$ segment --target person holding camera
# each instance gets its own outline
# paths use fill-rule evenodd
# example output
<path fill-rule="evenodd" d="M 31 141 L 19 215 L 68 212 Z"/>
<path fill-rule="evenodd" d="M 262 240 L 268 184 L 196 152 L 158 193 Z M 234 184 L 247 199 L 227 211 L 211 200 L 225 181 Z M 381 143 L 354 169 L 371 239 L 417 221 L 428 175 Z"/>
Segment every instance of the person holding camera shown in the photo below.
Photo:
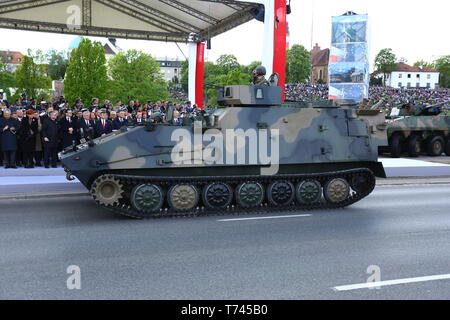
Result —
<path fill-rule="evenodd" d="M 5 168 L 17 168 L 15 161 L 16 161 L 17 143 L 17 138 L 16 134 L 18 129 L 20 125 L 18 121 L 11 117 L 11 110 L 5 109 L 3 112 L 3 118 L 0 119 L 1 146 L 4 157 L 5 164 Z"/>

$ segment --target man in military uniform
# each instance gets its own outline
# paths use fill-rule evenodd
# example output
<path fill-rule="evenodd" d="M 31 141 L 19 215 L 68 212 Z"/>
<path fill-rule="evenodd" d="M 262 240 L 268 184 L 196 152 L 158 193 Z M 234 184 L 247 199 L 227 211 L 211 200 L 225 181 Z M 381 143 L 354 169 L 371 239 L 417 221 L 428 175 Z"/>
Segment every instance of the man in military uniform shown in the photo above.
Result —
<path fill-rule="evenodd" d="M 254 85 L 261 86 L 269 86 L 270 84 L 266 79 L 265 77 L 266 73 L 266 68 L 263 66 L 258 66 L 253 72 L 253 78 L 254 76 L 253 83 Z"/>

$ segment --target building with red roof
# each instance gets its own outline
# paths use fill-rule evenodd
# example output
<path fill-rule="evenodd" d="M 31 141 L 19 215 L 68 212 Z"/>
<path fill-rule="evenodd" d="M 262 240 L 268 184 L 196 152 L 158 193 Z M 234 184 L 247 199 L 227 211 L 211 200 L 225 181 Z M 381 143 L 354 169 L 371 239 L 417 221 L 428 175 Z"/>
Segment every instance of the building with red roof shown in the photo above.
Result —
<path fill-rule="evenodd" d="M 6 71 L 11 72 L 15 72 L 18 67 L 22 61 L 23 60 L 23 56 L 21 52 L 15 51 L 11 51 L 7 50 L 9 51 L 0 51 L 0 60 L 4 63 L 6 67 Z"/>
<path fill-rule="evenodd" d="M 398 62 L 395 69 L 388 77 L 386 83 L 389 86 L 395 88 L 439 88 L 439 72 L 433 69 L 425 67 L 417 67 L 411 66 L 403 62 Z"/>
<path fill-rule="evenodd" d="M 311 53 L 312 75 L 311 81 L 314 83 L 322 82 L 323 83 L 328 83 L 328 67 L 330 56 L 330 49 L 321 49 L 317 42 Z"/>

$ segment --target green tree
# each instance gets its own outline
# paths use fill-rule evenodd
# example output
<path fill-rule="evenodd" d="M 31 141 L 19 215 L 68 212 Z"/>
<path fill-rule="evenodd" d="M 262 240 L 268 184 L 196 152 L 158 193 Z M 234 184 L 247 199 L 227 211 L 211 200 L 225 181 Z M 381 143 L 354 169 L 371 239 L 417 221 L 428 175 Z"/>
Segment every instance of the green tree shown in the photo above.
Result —
<path fill-rule="evenodd" d="M 239 68 L 240 68 L 240 64 L 238 62 L 237 58 L 233 55 L 227 54 L 223 54 L 225 55 L 221 55 L 217 60 L 216 63 L 219 68 L 220 72 L 223 74 L 225 74 L 234 69 Z"/>
<path fill-rule="evenodd" d="M 446 55 L 435 60 L 434 64 L 434 68 L 438 71 L 440 72 L 440 86 L 444 88 L 450 88 L 450 55 Z"/>
<path fill-rule="evenodd" d="M 111 79 L 111 98 L 115 100 L 127 101 L 132 99 L 145 100 L 150 100 L 154 101 L 167 99 L 168 96 L 167 85 L 162 76 L 158 62 L 151 56 L 140 51 L 134 50 L 119 53 L 109 61 L 109 72 Z"/>
<path fill-rule="evenodd" d="M 430 63 L 423 60 L 418 60 L 420 61 L 416 61 L 413 65 L 415 67 L 430 68 L 434 68 L 433 63 Z"/>
<path fill-rule="evenodd" d="M 94 97 L 105 100 L 107 91 L 108 83 L 105 50 L 100 42 L 94 42 L 84 37 L 78 48 L 71 51 L 65 79 L 65 88 L 64 92 L 67 99 L 71 102 L 79 96 L 85 104 Z"/>
<path fill-rule="evenodd" d="M 1 60 L 0 62 L 0 91 L 5 92 L 9 100 L 10 96 L 10 92 L 9 88 L 14 88 L 15 86 L 15 82 L 14 75 L 11 73 L 6 71 L 6 66 Z"/>
<path fill-rule="evenodd" d="M 56 50 L 52 49 L 47 53 L 48 65 L 48 74 L 52 79 L 53 80 L 61 80 L 65 78 L 66 70 L 68 65 L 68 61 L 67 54 L 64 52 L 57 52 Z"/>
<path fill-rule="evenodd" d="M 310 54 L 304 46 L 300 45 L 294 45 L 289 49 L 287 51 L 286 79 L 287 83 L 298 83 L 305 82 L 309 79 L 311 71 L 311 59 Z"/>
<path fill-rule="evenodd" d="M 32 57 L 25 55 L 20 65 L 16 71 L 14 75 L 15 85 L 17 88 L 17 94 L 23 92 L 27 93 L 28 97 L 38 97 L 38 93 L 42 93 L 43 91 L 51 89 L 51 79 L 45 75 L 45 66 L 42 64 L 37 64 Z M 45 96 L 49 93 L 47 92 Z"/>
<path fill-rule="evenodd" d="M 387 48 L 386 49 L 382 49 L 377 55 L 375 59 L 375 72 L 383 74 L 383 85 L 386 85 L 386 80 L 388 76 L 391 72 L 395 70 L 397 60 L 395 55 L 392 50 L 393 49 Z"/>

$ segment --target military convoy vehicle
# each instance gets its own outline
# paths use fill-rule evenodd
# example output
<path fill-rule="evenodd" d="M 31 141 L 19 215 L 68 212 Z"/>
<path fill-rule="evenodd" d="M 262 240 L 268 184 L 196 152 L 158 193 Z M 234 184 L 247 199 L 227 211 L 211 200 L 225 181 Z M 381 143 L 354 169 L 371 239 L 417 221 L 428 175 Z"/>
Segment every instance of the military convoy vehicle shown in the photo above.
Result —
<path fill-rule="evenodd" d="M 77 178 L 90 192 L 95 201 L 102 207 L 133 218 L 144 218 L 178 216 L 193 216 L 215 214 L 234 214 L 306 209 L 341 208 L 353 204 L 369 195 L 375 187 L 375 176 L 385 177 L 383 166 L 378 161 L 378 147 L 387 144 L 383 113 L 375 110 L 356 110 L 356 103 L 349 101 L 331 101 L 319 104 L 281 103 L 281 86 L 227 86 L 220 90 L 218 100 L 224 107 L 205 111 L 195 116 L 183 119 L 182 125 L 172 125 L 170 109 L 163 121 L 150 123 L 143 127 L 128 127 L 106 136 L 71 147 L 59 154 L 69 180 Z"/>
<path fill-rule="evenodd" d="M 417 157 L 424 152 L 430 156 L 439 156 L 444 153 L 450 157 L 450 115 L 445 115 L 442 111 L 442 104 L 430 106 L 405 104 L 401 108 L 395 109 L 391 115 L 387 120 L 387 133 L 389 141 L 389 150 L 392 157 L 397 158 L 406 153 L 411 157 Z M 387 152 L 385 148 L 381 152 Z"/>

